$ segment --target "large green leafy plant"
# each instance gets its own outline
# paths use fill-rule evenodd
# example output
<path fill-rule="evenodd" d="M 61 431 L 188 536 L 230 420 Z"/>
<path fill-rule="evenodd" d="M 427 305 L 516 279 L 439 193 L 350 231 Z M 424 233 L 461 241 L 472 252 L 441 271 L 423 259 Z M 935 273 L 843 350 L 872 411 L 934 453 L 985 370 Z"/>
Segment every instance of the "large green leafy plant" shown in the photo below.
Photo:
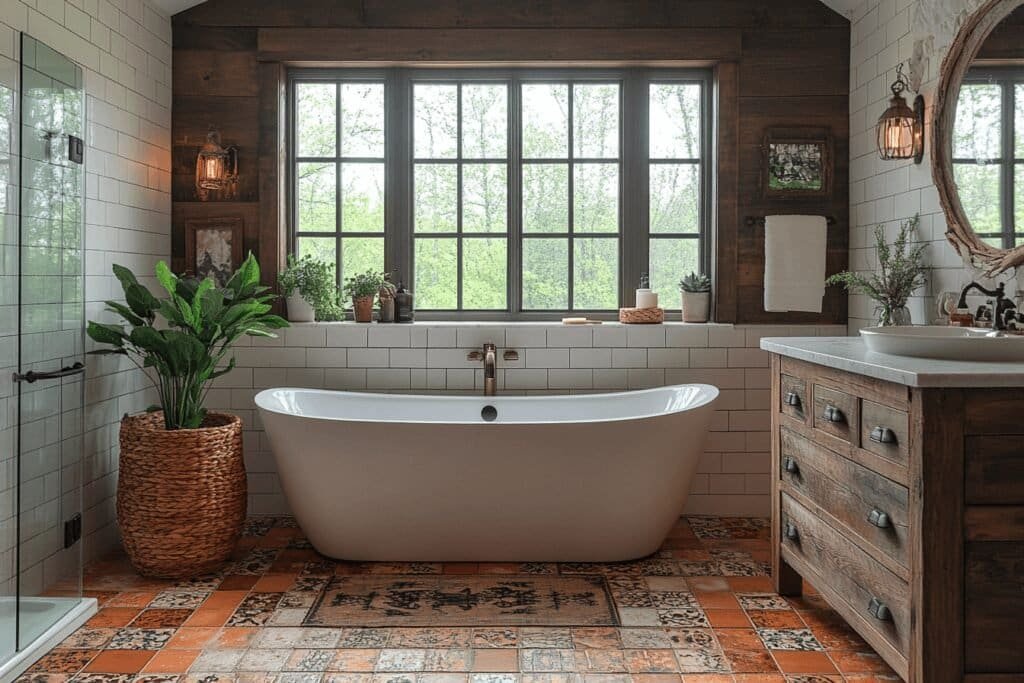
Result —
<path fill-rule="evenodd" d="M 125 303 L 106 301 L 107 310 L 119 314 L 126 324 L 88 323 L 87 333 L 94 341 L 113 347 L 94 350 L 92 354 L 118 354 L 127 356 L 143 369 L 150 369 L 154 375 L 167 430 L 200 428 L 206 415 L 204 404 L 210 381 L 231 371 L 235 365 L 234 357 L 224 360 L 233 344 L 243 335 L 274 337 L 273 330 L 289 326 L 285 320 L 269 312 L 274 295 L 268 294 L 269 288 L 259 285 L 260 271 L 252 253 L 222 288 L 211 279 L 178 278 L 162 260 L 156 267 L 156 277 L 168 296 L 158 299 L 126 268 L 114 264 L 113 271 L 124 289 Z M 165 321 L 158 327 L 158 317 Z"/>

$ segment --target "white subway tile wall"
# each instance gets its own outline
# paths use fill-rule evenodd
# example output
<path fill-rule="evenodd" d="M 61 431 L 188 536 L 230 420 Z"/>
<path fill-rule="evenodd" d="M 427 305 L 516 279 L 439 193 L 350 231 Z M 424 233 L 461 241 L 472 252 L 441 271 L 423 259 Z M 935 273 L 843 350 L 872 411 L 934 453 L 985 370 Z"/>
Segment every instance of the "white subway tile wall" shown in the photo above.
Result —
<path fill-rule="evenodd" d="M 282 386 L 341 390 L 431 394 L 483 392 L 483 374 L 480 361 L 467 360 L 467 354 L 490 341 L 498 346 L 497 380 L 499 392 L 512 395 L 538 395 L 624 390 L 692 382 L 715 383 L 722 391 L 706 451 L 701 460 L 687 508 L 688 514 L 769 515 L 770 383 L 767 354 L 757 348 L 761 336 L 843 336 L 846 326 L 790 326 L 784 327 L 668 324 L 648 327 L 626 327 L 615 323 L 577 329 L 549 323 L 475 324 L 437 323 L 396 326 L 325 323 L 296 324 L 275 340 L 254 339 L 236 352 L 238 369 L 216 381 L 209 394 L 209 408 L 234 411 L 244 418 L 246 462 L 249 474 L 249 511 L 254 514 L 282 514 L 288 511 L 266 437 L 261 430 L 252 397 L 261 389 Z M 504 350 L 518 351 L 518 361 L 503 361 Z"/>
<path fill-rule="evenodd" d="M 86 195 L 85 228 L 86 318 L 105 319 L 102 300 L 119 296 L 120 289 L 110 270 L 116 262 L 143 274 L 152 273 L 155 262 L 170 255 L 171 73 L 171 20 L 146 0 L 86 0 L 71 2 L 0 1 L 0 86 L 17 93 L 20 31 L 54 48 L 83 67 L 86 96 Z M 84 490 L 84 549 L 87 561 L 104 553 L 117 543 L 115 512 L 118 421 L 124 412 L 135 412 L 152 403 L 155 397 L 142 373 L 122 358 L 106 356 L 87 358 L 83 486 Z M 0 336 L 0 431 L 3 453 L 13 453 L 13 401 L 4 401 L 13 394 L 9 380 L 16 353 L 14 336 Z M 0 249 L 5 260 L 16 259 L 17 205 L 8 199 L 17 197 L 17 172 L 15 167 L 0 185 L 4 198 L 0 211 L 3 227 Z M 17 326 L 15 279 L 6 276 L 0 284 L 0 331 L 13 332 Z M 29 557 L 43 560 L 24 578 L 32 589 L 46 584 L 46 560 L 30 549 Z M 4 503 L 0 531 L 5 549 L 13 532 L 13 507 Z M 4 456 L 1 475 L 8 483 L 14 479 L 12 460 Z M 251 393 L 253 374 L 249 369 L 230 380 L 244 383 Z M 13 560 L 9 551 L 0 558 L 6 573 Z M 0 150 L 0 156 L 12 155 L 16 148 Z M 4 267 L 3 273 L 16 273 L 16 267 Z"/>
<path fill-rule="evenodd" d="M 945 239 L 946 223 L 931 176 L 931 121 L 937 83 L 943 59 L 965 15 L 983 4 L 983 0 L 865 0 L 851 13 L 850 154 L 850 269 L 865 271 L 878 269 L 873 230 L 880 223 L 891 242 L 901 222 L 920 214 L 918 241 L 929 243 L 925 257 L 931 268 L 926 286 L 908 303 L 915 323 L 930 323 L 935 315 L 934 298 L 943 291 L 956 291 L 976 277 Z M 886 161 L 879 158 L 875 140 L 875 125 L 891 98 L 890 86 L 901 63 L 913 82 L 919 79 L 927 108 L 926 144 L 924 162 L 917 166 L 911 161 Z M 849 325 L 852 332 L 875 323 L 875 304 L 863 295 L 850 296 Z M 1021 283 L 1010 277 L 1008 290 L 1020 289 Z M 1017 278 L 1024 277 L 1024 270 L 1018 269 Z"/>

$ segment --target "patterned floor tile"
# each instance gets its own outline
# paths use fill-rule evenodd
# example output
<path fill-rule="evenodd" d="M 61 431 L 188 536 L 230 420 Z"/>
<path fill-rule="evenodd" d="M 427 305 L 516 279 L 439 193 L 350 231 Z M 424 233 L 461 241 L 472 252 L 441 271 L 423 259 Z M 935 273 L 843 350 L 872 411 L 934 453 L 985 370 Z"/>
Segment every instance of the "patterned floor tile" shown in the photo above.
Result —
<path fill-rule="evenodd" d="M 767 568 L 769 545 L 767 520 L 700 517 L 680 521 L 657 553 L 635 561 L 610 563 L 526 563 L 338 562 L 317 555 L 291 518 L 250 518 L 231 562 L 219 573 L 183 582 L 139 578 L 122 555 L 105 559 L 87 568 L 85 590 L 102 599 L 100 612 L 36 664 L 17 683 L 423 683 L 861 683 L 896 680 L 895 674 L 810 587 L 803 597 L 784 598 L 774 594 Z M 417 581 L 493 580 L 501 577 L 602 577 L 619 626 L 482 624 L 438 622 L 380 627 L 357 622 L 343 627 L 303 624 L 335 577 L 375 577 L 394 582 L 403 575 L 417 575 Z"/>

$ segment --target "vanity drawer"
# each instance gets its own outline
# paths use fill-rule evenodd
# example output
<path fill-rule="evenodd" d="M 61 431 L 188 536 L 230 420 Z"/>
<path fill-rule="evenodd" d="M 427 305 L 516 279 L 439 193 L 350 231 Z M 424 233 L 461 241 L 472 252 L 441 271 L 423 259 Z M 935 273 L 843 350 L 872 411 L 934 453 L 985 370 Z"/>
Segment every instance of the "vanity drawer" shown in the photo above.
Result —
<path fill-rule="evenodd" d="M 792 555 L 799 570 L 802 563 L 819 577 L 807 577 L 827 595 L 832 593 L 845 603 L 845 609 L 838 605 L 833 605 L 839 610 L 859 617 L 860 622 L 903 654 L 909 652 L 911 615 L 909 586 L 852 542 L 783 492 L 781 496 L 781 511 L 782 547 Z"/>
<path fill-rule="evenodd" d="M 906 463 L 908 459 L 909 433 L 909 418 L 906 412 L 863 399 L 861 406 L 861 447 L 875 454 L 900 463 Z"/>
<path fill-rule="evenodd" d="M 780 403 L 780 412 L 802 421 L 806 419 L 806 410 L 808 403 L 807 384 L 804 379 L 786 374 L 781 374 L 780 381 L 781 398 Z"/>
<path fill-rule="evenodd" d="M 813 400 L 812 423 L 813 427 L 819 430 L 832 435 L 857 446 L 859 418 L 858 420 L 858 399 L 853 395 L 818 384 L 813 384 Z"/>
<path fill-rule="evenodd" d="M 908 567 L 909 528 L 908 489 L 846 458 L 832 452 L 783 427 L 780 431 L 780 475 L 783 482 L 833 516 L 845 531 L 857 535 L 904 567 Z"/>

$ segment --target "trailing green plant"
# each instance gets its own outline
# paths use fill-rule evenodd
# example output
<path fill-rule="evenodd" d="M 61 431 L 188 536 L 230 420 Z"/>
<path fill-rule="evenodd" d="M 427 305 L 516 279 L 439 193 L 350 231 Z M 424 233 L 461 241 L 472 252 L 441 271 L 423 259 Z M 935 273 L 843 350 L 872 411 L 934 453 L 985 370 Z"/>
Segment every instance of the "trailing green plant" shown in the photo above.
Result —
<path fill-rule="evenodd" d="M 235 366 L 235 357 L 224 360 L 233 345 L 242 335 L 275 337 L 273 330 L 288 327 L 286 320 L 270 313 L 273 296 L 268 287 L 259 286 L 260 270 L 252 253 L 222 288 L 212 279 L 179 278 L 162 260 L 156 266 L 154 274 L 168 296 L 157 298 L 125 266 L 113 265 L 113 271 L 124 291 L 125 303 L 106 301 L 107 310 L 117 314 L 124 320 L 124 325 L 89 321 L 86 333 L 95 341 L 113 347 L 94 350 L 92 354 L 115 354 L 127 356 L 143 370 L 152 370 L 157 379 L 146 373 L 158 388 L 160 405 L 150 410 L 163 409 L 166 430 L 201 428 L 206 414 L 204 405 L 210 381 L 231 371 Z"/>
<path fill-rule="evenodd" d="M 343 287 L 343 294 L 345 298 L 354 300 L 360 298 L 376 296 L 386 281 L 387 273 L 369 270 L 364 273 L 357 274 L 351 278 L 346 278 Z"/>
<path fill-rule="evenodd" d="M 339 294 L 334 278 L 333 265 L 307 254 L 298 260 L 292 255 L 288 256 L 286 268 L 279 274 L 278 282 L 283 296 L 288 297 L 297 291 L 314 310 L 317 321 L 336 320 L 341 317 L 342 310 L 338 302 Z"/>
<path fill-rule="evenodd" d="M 919 215 L 902 223 L 895 240 L 891 245 L 886 242 L 883 225 L 877 225 L 874 231 L 876 251 L 878 258 L 879 270 L 867 272 L 846 271 L 832 275 L 825 282 L 830 285 L 842 285 L 849 291 L 866 295 L 878 304 L 876 311 L 881 325 L 891 324 L 895 310 L 903 308 L 914 291 L 925 283 L 927 268 L 924 262 L 925 243 L 911 244 L 919 222 Z"/>
<path fill-rule="evenodd" d="M 709 277 L 703 274 L 692 272 L 679 281 L 679 286 L 682 291 L 690 293 L 707 293 L 711 291 L 711 281 Z"/>

